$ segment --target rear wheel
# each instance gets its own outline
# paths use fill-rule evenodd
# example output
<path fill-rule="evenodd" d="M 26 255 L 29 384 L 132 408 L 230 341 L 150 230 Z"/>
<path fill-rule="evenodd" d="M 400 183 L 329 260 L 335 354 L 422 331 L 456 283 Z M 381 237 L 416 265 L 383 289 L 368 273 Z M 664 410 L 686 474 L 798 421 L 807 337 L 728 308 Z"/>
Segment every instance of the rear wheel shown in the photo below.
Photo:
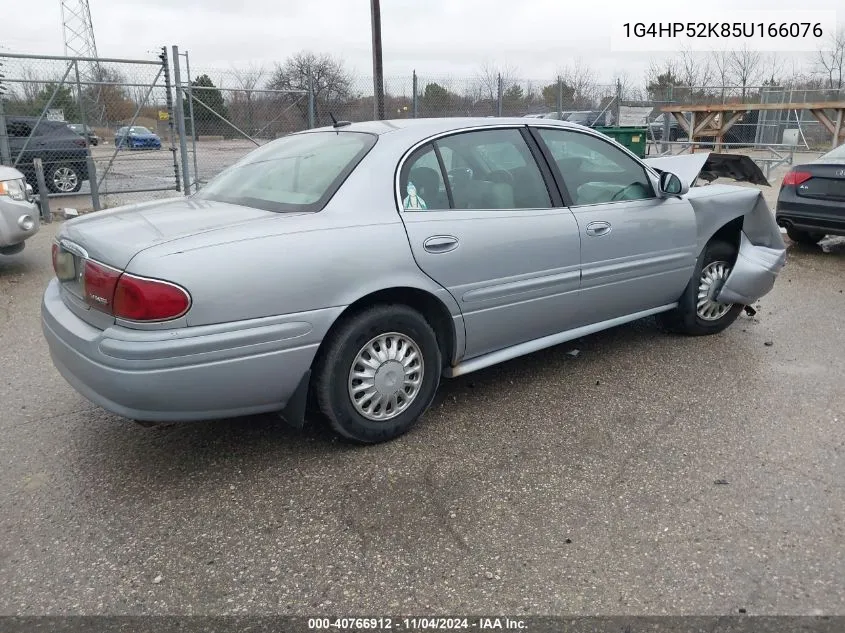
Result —
<path fill-rule="evenodd" d="M 787 227 L 787 236 L 794 242 L 802 244 L 815 245 L 825 237 L 824 233 L 800 230 L 793 227 Z"/>
<path fill-rule="evenodd" d="M 51 167 L 46 177 L 46 183 L 49 190 L 54 193 L 72 193 L 80 190 L 82 185 L 82 178 L 78 170 L 75 166 L 62 164 Z"/>
<path fill-rule="evenodd" d="M 403 305 L 379 305 L 367 309 L 350 318 L 331 336 L 315 367 L 314 393 L 319 410 L 328 420 L 335 431 L 346 438 L 363 443 L 376 443 L 390 440 L 405 433 L 431 404 L 440 381 L 442 364 L 440 351 L 435 333 L 421 314 Z"/>
<path fill-rule="evenodd" d="M 713 241 L 706 246 L 698 260 L 693 276 L 679 301 L 678 307 L 672 311 L 658 315 L 658 319 L 667 330 L 688 335 L 705 335 L 718 333 L 725 329 L 737 318 L 743 307 L 742 305 L 717 302 L 715 298 L 729 275 L 736 257 L 736 250 L 732 245 L 721 241 Z"/>

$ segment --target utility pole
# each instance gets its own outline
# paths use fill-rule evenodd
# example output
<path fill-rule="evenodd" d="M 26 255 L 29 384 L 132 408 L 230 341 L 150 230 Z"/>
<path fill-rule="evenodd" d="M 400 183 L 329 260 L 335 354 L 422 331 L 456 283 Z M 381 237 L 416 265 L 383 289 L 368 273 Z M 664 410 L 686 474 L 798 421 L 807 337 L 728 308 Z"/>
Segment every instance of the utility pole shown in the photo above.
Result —
<path fill-rule="evenodd" d="M 380 4 L 380 0 L 371 0 L 371 7 L 373 62 L 374 98 L 374 118 L 382 121 L 385 117 L 383 74 L 381 29 Z"/>

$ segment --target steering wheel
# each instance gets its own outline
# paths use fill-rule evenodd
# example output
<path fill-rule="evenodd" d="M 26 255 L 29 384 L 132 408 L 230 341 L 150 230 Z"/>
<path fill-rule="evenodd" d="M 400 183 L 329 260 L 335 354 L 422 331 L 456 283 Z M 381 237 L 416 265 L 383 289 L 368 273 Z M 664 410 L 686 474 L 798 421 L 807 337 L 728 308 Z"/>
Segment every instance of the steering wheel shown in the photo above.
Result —
<path fill-rule="evenodd" d="M 623 199 L 624 195 L 627 191 L 641 185 L 635 182 L 628 185 L 624 187 L 614 194 L 613 195 L 610 200 L 613 201 L 618 201 Z"/>
<path fill-rule="evenodd" d="M 455 168 L 447 171 L 447 177 L 450 182 L 471 180 L 473 177 L 473 173 L 472 169 L 468 168 Z"/>
<path fill-rule="evenodd" d="M 507 184 L 512 186 L 514 182 L 514 179 L 512 174 L 504 170 L 495 170 L 490 173 L 488 177 L 489 181 L 498 183 Z"/>

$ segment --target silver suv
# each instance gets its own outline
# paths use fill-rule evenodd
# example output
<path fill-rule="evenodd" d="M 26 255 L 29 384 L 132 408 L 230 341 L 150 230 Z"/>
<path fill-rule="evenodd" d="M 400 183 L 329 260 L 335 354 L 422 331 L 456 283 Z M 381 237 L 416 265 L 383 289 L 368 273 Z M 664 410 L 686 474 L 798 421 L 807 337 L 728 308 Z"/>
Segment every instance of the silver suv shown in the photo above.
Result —
<path fill-rule="evenodd" d="M 24 174 L 11 167 L 0 166 L 0 255 L 13 255 L 22 251 L 25 245 L 25 240 L 37 233 L 40 227 L 40 221 L 38 207 L 33 201 L 32 187 L 26 181 Z"/>

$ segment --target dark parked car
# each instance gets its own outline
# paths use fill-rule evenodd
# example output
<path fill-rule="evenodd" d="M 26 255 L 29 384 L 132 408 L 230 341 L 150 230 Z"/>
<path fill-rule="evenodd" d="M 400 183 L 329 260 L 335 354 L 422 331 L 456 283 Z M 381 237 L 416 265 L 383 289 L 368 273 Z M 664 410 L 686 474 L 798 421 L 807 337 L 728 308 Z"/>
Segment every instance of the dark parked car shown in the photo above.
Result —
<path fill-rule="evenodd" d="M 6 118 L 7 129 L 11 156 L 13 163 L 17 160 L 16 168 L 26 176 L 27 182 L 36 188 L 37 184 L 33 160 L 39 157 L 43 162 L 46 185 L 52 193 L 70 193 L 79 191 L 83 181 L 87 179 L 87 152 L 85 140 L 69 128 L 67 122 L 43 120 L 39 122 L 36 117 L 11 117 Z"/>
<path fill-rule="evenodd" d="M 570 122 L 575 123 L 589 127 L 607 127 L 612 125 L 612 114 L 606 110 L 604 111 L 577 111 L 570 113 L 565 120 Z"/>
<path fill-rule="evenodd" d="M 87 135 L 89 144 L 95 146 L 99 145 L 100 138 L 89 126 L 81 124 L 67 124 L 71 129 L 78 134 L 83 137 Z"/>
<path fill-rule="evenodd" d="M 662 113 L 649 123 L 649 137 L 655 140 L 662 140 L 663 138 L 665 120 L 668 116 L 669 124 L 669 132 L 668 141 L 676 141 L 680 138 L 687 138 L 687 133 L 682 128 L 674 116 L 666 113 Z"/>
<path fill-rule="evenodd" d="M 806 244 L 816 244 L 827 235 L 845 235 L 845 143 L 812 162 L 795 166 L 784 176 L 778 198 L 776 209 L 776 222 L 786 229 L 788 235 L 793 241 Z"/>
<path fill-rule="evenodd" d="M 161 149 L 162 145 L 160 137 L 148 129 L 142 126 L 126 126 L 119 128 L 115 136 L 115 144 L 118 148 L 139 149 Z"/>

